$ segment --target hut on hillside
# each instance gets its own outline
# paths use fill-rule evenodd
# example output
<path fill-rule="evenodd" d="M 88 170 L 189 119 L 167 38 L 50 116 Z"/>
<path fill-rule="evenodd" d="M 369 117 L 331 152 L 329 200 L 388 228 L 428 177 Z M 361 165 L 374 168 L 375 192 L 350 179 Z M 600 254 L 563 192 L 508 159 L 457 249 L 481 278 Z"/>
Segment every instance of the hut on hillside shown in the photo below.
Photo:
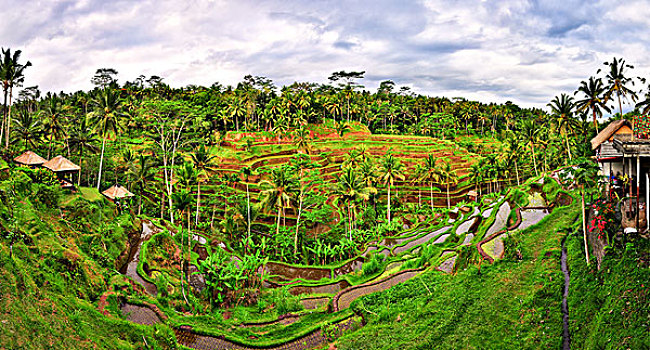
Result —
<path fill-rule="evenodd" d="M 62 188 L 74 188 L 72 180 L 72 175 L 79 173 L 81 168 L 63 156 L 60 155 L 53 158 L 42 165 L 43 167 L 48 169 L 55 173 L 61 184 Z"/>
<path fill-rule="evenodd" d="M 120 184 L 117 184 L 102 192 L 102 194 L 112 201 L 115 201 L 123 198 L 132 197 L 135 195 L 129 191 L 124 187 L 119 185 Z"/>
<path fill-rule="evenodd" d="M 39 167 L 48 161 L 34 152 L 30 151 L 27 151 L 22 154 L 14 159 L 15 162 L 21 165 L 27 166 L 33 168 Z"/>

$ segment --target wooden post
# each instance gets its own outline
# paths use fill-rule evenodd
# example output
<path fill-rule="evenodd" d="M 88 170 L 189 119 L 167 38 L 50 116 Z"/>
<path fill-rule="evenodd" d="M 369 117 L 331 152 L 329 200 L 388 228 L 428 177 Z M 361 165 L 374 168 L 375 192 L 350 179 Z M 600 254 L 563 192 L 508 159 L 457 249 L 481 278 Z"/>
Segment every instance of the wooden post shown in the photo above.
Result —
<path fill-rule="evenodd" d="M 639 220 L 640 216 L 639 209 L 640 205 L 639 201 L 640 181 L 640 157 L 637 153 L 636 160 L 637 161 L 636 168 L 636 225 L 635 227 L 638 233 L 639 230 Z"/>
<path fill-rule="evenodd" d="M 649 221 L 650 215 L 650 176 L 647 171 L 645 174 L 646 176 L 646 201 L 645 205 L 646 213 L 646 230 L 650 230 L 650 219 Z"/>

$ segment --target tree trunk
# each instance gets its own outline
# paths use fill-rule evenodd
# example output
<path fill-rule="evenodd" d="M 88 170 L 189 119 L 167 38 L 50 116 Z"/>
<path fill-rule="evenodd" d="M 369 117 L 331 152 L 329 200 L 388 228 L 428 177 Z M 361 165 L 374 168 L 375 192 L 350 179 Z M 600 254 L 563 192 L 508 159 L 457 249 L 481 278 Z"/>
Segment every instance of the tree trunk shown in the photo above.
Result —
<path fill-rule="evenodd" d="M 101 152 L 99 169 L 98 174 L 98 178 L 96 188 L 98 191 L 100 190 L 101 178 L 102 173 L 103 161 L 105 149 L 106 137 L 104 133 L 104 135 L 102 144 L 102 148 Z"/>
<path fill-rule="evenodd" d="M 196 212 L 195 219 L 195 226 L 198 226 L 199 219 L 200 205 L 201 191 L 200 180 L 196 182 L 198 187 L 197 196 Z"/>
<path fill-rule="evenodd" d="M 535 154 L 534 149 L 532 143 L 531 144 L 531 153 L 533 160 L 536 177 L 538 174 L 538 170 L 537 170 Z"/>
<path fill-rule="evenodd" d="M 564 135 L 565 136 L 565 140 L 567 148 L 568 155 L 570 160 L 572 160 L 572 156 L 571 154 L 570 147 L 567 134 L 566 132 Z"/>
<path fill-rule="evenodd" d="M 430 200 L 431 208 L 432 212 L 434 210 L 433 197 L 433 185 L 432 187 L 433 181 L 430 181 Z"/>
<path fill-rule="evenodd" d="M 388 187 L 388 194 L 387 211 L 387 222 L 390 223 L 391 219 L 390 211 L 391 197 L 391 186 L 389 182 Z"/>
<path fill-rule="evenodd" d="M 294 258 L 298 257 L 297 256 L 297 244 L 298 240 L 299 228 L 300 221 L 302 210 L 302 194 L 300 194 L 299 204 L 298 213 L 296 224 L 296 229 L 294 237 Z M 249 232 L 249 237 L 250 235 L 250 230 Z M 250 224 L 249 222 L 249 226 L 250 228 Z"/>
<path fill-rule="evenodd" d="M 448 180 L 446 185 L 447 189 L 447 206 L 449 210 L 450 208 L 450 196 L 449 187 L 449 183 Z"/>
<path fill-rule="evenodd" d="M 517 179 L 517 183 L 518 187 L 520 185 L 520 181 L 518 169 L 518 163 L 515 159 L 515 166 Z"/>
<path fill-rule="evenodd" d="M 584 197 L 584 185 L 581 192 L 582 206 L 582 218 L 583 233 L 585 248 L 585 252 L 587 265 L 591 264 L 590 263 L 590 262 L 587 239 L 586 222 L 585 202 Z"/>
<path fill-rule="evenodd" d="M 282 208 L 278 207 L 277 218 L 276 232 L 276 236 L 279 235 L 279 230 L 281 214 L 281 209 Z"/>
<path fill-rule="evenodd" d="M 5 149 L 8 149 L 11 129 L 11 121 L 12 101 L 12 96 L 13 86 L 9 86 L 9 103 L 7 116 L 6 129 L 5 139 L 6 141 L 5 145 Z M 620 96 L 619 98 L 619 103 L 620 101 Z"/>

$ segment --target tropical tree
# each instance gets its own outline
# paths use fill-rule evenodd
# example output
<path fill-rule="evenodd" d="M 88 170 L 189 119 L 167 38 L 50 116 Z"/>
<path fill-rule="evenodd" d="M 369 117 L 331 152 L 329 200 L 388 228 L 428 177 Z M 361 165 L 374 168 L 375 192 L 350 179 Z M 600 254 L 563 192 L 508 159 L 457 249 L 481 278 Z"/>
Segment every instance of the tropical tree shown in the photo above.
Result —
<path fill-rule="evenodd" d="M 575 105 L 573 98 L 564 93 L 558 98 L 556 95 L 553 100 L 547 105 L 550 107 L 559 131 L 565 138 L 567 153 L 571 161 L 572 158 L 568 137 L 568 134 L 571 133 L 575 123 L 574 119 L 572 118 Z"/>
<path fill-rule="evenodd" d="M 11 49 L 2 49 L 2 59 L 0 62 L 0 80 L 2 81 L 4 96 L 4 114 L 2 131 L 5 133 L 5 149 L 9 148 L 9 142 L 11 130 L 11 115 L 13 90 L 14 86 L 20 86 L 24 81 L 24 70 L 33 64 L 28 61 L 24 64 L 20 64 L 19 62 L 22 51 L 20 50 L 15 50 L 12 56 Z"/>
<path fill-rule="evenodd" d="M 429 182 L 430 188 L 430 202 L 431 210 L 435 209 L 434 208 L 433 197 L 433 183 L 440 180 L 436 165 L 436 158 L 430 153 L 425 160 L 423 168 L 424 168 L 424 179 Z"/>
<path fill-rule="evenodd" d="M 594 125 L 598 133 L 598 126 L 597 117 L 602 116 L 604 110 L 610 113 L 611 109 L 607 106 L 608 96 L 606 93 L 606 89 L 601 79 L 599 78 L 590 77 L 588 82 L 582 81 L 580 86 L 574 95 L 581 91 L 585 95 L 583 99 L 576 101 L 575 106 L 579 112 L 585 111 L 590 109 L 592 113 Z"/>
<path fill-rule="evenodd" d="M 198 225 L 199 221 L 201 200 L 201 184 L 209 175 L 209 174 L 215 170 L 215 166 L 214 163 L 217 157 L 211 154 L 209 149 L 202 145 L 196 148 L 193 153 L 190 154 L 190 157 L 197 171 L 197 197 L 196 206 L 195 225 Z"/>
<path fill-rule="evenodd" d="M 449 190 L 451 182 L 456 182 L 458 178 L 457 174 L 456 174 L 455 170 L 452 170 L 450 160 L 443 160 L 441 166 L 436 166 L 436 170 L 440 179 L 446 184 L 447 196 L 447 205 L 448 209 L 451 207 L 450 202 L 450 190 Z"/>
<path fill-rule="evenodd" d="M 285 169 L 277 168 L 272 171 L 271 180 L 264 180 L 260 182 L 260 188 L 262 189 L 260 193 L 260 201 L 263 207 L 267 209 L 277 209 L 276 234 L 277 236 L 279 233 L 281 215 L 284 209 L 290 206 L 293 193 L 295 193 L 297 189 L 297 182 L 295 177 L 288 175 Z"/>
<path fill-rule="evenodd" d="M 393 154 L 387 154 L 380 162 L 378 171 L 379 175 L 379 179 L 387 186 L 388 195 L 387 208 L 387 222 L 391 223 L 391 188 L 396 180 L 404 180 L 403 167 L 402 163 L 396 158 L 391 155 Z"/>
<path fill-rule="evenodd" d="M 34 115 L 25 110 L 19 112 L 17 118 L 13 118 L 16 123 L 16 126 L 12 132 L 15 141 L 23 141 L 25 151 L 28 150 L 28 146 L 29 144 L 32 148 L 36 146 L 36 142 L 40 137 L 42 131 L 41 124 L 38 119 L 34 118 Z"/>
<path fill-rule="evenodd" d="M 540 129 L 539 129 L 537 124 L 531 119 L 526 119 L 521 121 L 521 131 L 519 135 L 520 140 L 525 144 L 529 146 L 534 166 L 536 177 L 538 174 L 537 165 L 536 161 L 535 152 L 535 147 L 538 142 Z"/>
<path fill-rule="evenodd" d="M 69 146 L 74 150 L 78 150 L 79 162 L 80 165 L 83 159 L 84 149 L 97 154 L 100 148 L 96 145 L 99 141 L 94 130 L 87 125 L 87 119 L 84 115 L 73 127 L 72 131 L 69 138 Z M 80 185 L 81 174 L 80 172 L 77 185 Z"/>
<path fill-rule="evenodd" d="M 606 98 L 610 97 L 614 94 L 616 94 L 618 100 L 620 116 L 623 116 L 621 98 L 627 99 L 628 95 L 634 103 L 637 98 L 636 93 L 627 86 L 635 84 L 632 78 L 626 76 L 626 69 L 633 69 L 633 66 L 626 63 L 624 59 L 614 57 L 611 62 L 604 62 L 604 65 L 609 66 L 609 71 L 606 77 L 608 83 L 607 87 Z"/>
<path fill-rule="evenodd" d="M 172 194 L 173 208 L 179 211 L 182 218 L 183 214 L 187 214 L 187 225 L 188 247 L 191 245 L 190 218 L 191 212 L 190 208 L 191 208 L 193 202 L 190 191 L 186 189 L 181 190 Z M 181 234 L 180 233 L 181 241 L 180 243 L 181 247 L 180 269 L 181 277 L 180 282 L 183 296 L 188 304 L 189 304 L 185 293 L 183 281 L 184 279 L 184 264 L 185 258 L 183 252 L 183 246 L 184 242 L 182 233 Z M 188 256 L 190 252 L 188 248 Z M 181 226 L 180 231 L 182 232 L 182 228 Z M 189 257 L 188 260 L 189 263 Z"/>
<path fill-rule="evenodd" d="M 335 191 L 336 196 L 347 204 L 348 214 L 348 231 L 349 239 L 352 240 L 352 225 L 354 218 L 352 207 L 352 203 L 360 199 L 363 200 L 368 200 L 371 192 L 371 188 L 365 186 L 361 178 L 357 174 L 354 168 L 349 167 L 344 169 L 342 174 L 335 176 L 337 184 Z"/>
<path fill-rule="evenodd" d="M 154 165 L 150 157 L 142 153 L 138 155 L 138 161 L 130 164 L 128 172 L 133 176 L 133 180 L 132 184 L 133 188 L 137 193 L 139 202 L 138 205 L 138 215 L 140 215 L 142 211 L 142 199 L 149 190 L 149 185 L 154 179 L 154 174 L 153 169 Z"/>
<path fill-rule="evenodd" d="M 110 88 L 105 88 L 99 91 L 98 95 L 91 101 L 95 109 L 91 114 L 91 117 L 94 121 L 97 129 L 102 138 L 102 144 L 98 174 L 97 184 L 96 187 L 98 191 L 100 189 L 103 163 L 104 157 L 106 140 L 110 132 L 114 133 L 117 139 L 118 134 L 121 129 L 120 121 L 123 115 L 120 110 L 121 101 L 117 92 L 116 92 Z"/>
<path fill-rule="evenodd" d="M 45 107 L 41 112 L 45 120 L 44 131 L 47 135 L 49 141 L 47 157 L 50 158 L 53 144 L 53 138 L 59 138 L 65 134 L 64 125 L 65 120 L 64 119 L 62 104 L 61 100 L 54 95 L 46 100 Z"/>

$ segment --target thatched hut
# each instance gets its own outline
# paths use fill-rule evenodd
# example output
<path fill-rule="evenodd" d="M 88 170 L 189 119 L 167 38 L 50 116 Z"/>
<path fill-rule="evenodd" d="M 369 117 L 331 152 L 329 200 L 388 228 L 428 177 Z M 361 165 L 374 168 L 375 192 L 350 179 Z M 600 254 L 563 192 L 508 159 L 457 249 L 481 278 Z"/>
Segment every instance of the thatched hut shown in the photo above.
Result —
<path fill-rule="evenodd" d="M 119 185 L 120 184 L 117 184 L 102 192 L 102 194 L 112 201 L 118 200 L 120 199 L 134 196 L 134 194 L 129 191 L 124 187 Z"/>
<path fill-rule="evenodd" d="M 48 161 L 34 152 L 30 151 L 27 151 L 22 154 L 14 159 L 15 162 L 21 165 L 28 166 L 34 168 L 41 166 Z"/>
<path fill-rule="evenodd" d="M 74 173 L 79 173 L 81 168 L 63 156 L 59 155 L 59 156 L 53 158 L 47 162 L 43 164 L 43 167 L 48 169 L 54 172 L 59 180 L 63 188 L 73 188 L 72 179 L 67 179 L 66 176 L 76 174 Z"/>

